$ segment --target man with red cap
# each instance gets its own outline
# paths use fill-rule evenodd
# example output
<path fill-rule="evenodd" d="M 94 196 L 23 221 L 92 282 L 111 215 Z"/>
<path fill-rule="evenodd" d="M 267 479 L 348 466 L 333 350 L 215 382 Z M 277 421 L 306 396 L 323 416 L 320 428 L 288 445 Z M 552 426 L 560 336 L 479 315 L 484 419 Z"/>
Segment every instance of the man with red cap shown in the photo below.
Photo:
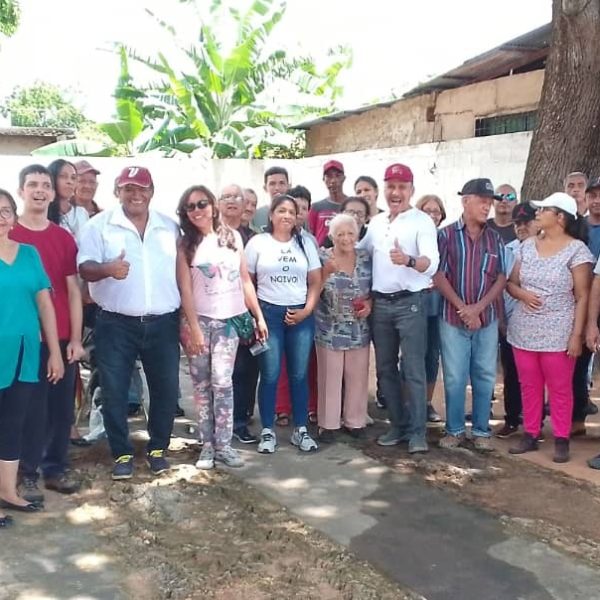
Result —
<path fill-rule="evenodd" d="M 326 239 L 329 231 L 329 223 L 332 217 L 339 213 L 341 203 L 347 198 L 343 190 L 343 185 L 345 180 L 344 167 L 340 161 L 334 160 L 328 160 L 323 167 L 323 180 L 329 192 L 329 196 L 326 198 L 313 204 L 310 210 L 308 218 L 308 225 L 310 232 L 314 235 L 318 242 L 319 246 L 322 246 Z"/>
<path fill-rule="evenodd" d="M 168 447 L 177 403 L 179 383 L 179 317 L 180 297 L 176 281 L 176 254 L 180 228 L 173 220 L 148 208 L 155 189 L 150 172 L 144 167 L 133 166 L 123 169 L 115 183 L 120 203 L 113 209 L 104 211 L 89 221 L 83 229 L 78 259 L 81 277 L 89 283 L 91 296 L 100 307 L 95 326 L 96 356 L 102 389 L 104 425 L 115 461 L 111 477 L 116 480 L 132 478 L 133 472 L 133 448 L 128 438 L 127 412 L 130 377 L 137 357 L 141 359 L 148 384 L 150 400 L 148 424 L 149 440 L 147 450 L 147 460 L 153 475 L 170 469 L 165 454 Z"/>
<path fill-rule="evenodd" d="M 90 218 L 100 212 L 100 208 L 94 200 L 98 185 L 97 176 L 101 173 L 86 160 L 79 160 L 75 165 L 77 176 L 77 182 L 74 194 L 74 199 L 75 205 L 80 206 L 86 209 Z"/>
<path fill-rule="evenodd" d="M 409 453 L 427 452 L 426 430 L 427 396 L 425 367 L 427 316 L 425 304 L 425 291 L 431 287 L 431 279 L 437 270 L 439 261 L 436 227 L 429 216 L 411 206 L 410 201 L 414 193 L 413 174 L 409 167 L 401 164 L 393 164 L 386 169 L 384 176 L 384 193 L 389 209 L 372 218 L 365 236 L 358 246 L 369 251 L 373 260 L 373 289 L 372 330 L 375 349 L 377 376 L 390 413 L 391 429 L 377 440 L 380 445 L 390 446 L 407 440 Z M 402 355 L 402 370 L 409 394 L 404 390 L 399 370 L 398 358 L 400 350 Z"/>

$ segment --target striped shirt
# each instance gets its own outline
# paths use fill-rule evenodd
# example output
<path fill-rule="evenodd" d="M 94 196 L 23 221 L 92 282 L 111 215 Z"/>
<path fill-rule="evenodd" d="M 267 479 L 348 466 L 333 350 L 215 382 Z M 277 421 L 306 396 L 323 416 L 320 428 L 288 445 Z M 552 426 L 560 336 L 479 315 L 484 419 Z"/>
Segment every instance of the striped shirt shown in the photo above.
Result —
<path fill-rule="evenodd" d="M 476 304 L 487 294 L 500 276 L 506 273 L 505 252 L 503 243 L 499 234 L 488 225 L 484 226 L 478 238 L 474 240 L 469 236 L 462 218 L 439 231 L 438 242 L 440 257 L 439 271 L 444 273 L 453 289 L 466 305 Z M 449 301 L 442 297 L 442 315 L 445 321 L 454 326 L 464 326 L 454 307 Z M 488 305 L 480 315 L 482 326 L 487 326 L 498 318 L 498 300 Z"/>

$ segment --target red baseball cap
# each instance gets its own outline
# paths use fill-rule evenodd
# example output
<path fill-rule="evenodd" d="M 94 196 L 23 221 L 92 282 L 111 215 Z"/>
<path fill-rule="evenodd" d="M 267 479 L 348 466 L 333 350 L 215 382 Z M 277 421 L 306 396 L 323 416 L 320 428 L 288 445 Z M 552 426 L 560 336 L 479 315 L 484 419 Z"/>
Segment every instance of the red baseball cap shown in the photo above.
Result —
<path fill-rule="evenodd" d="M 394 180 L 404 182 L 413 183 L 413 174 L 411 170 L 408 166 L 401 164 L 397 163 L 391 165 L 386 168 L 384 175 L 384 181 Z"/>
<path fill-rule="evenodd" d="M 119 188 L 129 184 L 138 186 L 144 188 L 149 188 L 153 186 L 153 181 L 149 170 L 143 167 L 133 166 L 124 168 L 115 181 L 115 185 Z"/>
<path fill-rule="evenodd" d="M 80 160 L 73 165 L 75 166 L 77 175 L 82 175 L 86 173 L 91 172 L 95 173 L 97 176 L 101 172 L 95 168 L 86 160 Z"/>
<path fill-rule="evenodd" d="M 343 164 L 339 161 L 335 160 L 329 160 L 324 164 L 323 169 L 323 174 L 326 174 L 330 169 L 334 169 L 344 174 L 344 168 Z"/>

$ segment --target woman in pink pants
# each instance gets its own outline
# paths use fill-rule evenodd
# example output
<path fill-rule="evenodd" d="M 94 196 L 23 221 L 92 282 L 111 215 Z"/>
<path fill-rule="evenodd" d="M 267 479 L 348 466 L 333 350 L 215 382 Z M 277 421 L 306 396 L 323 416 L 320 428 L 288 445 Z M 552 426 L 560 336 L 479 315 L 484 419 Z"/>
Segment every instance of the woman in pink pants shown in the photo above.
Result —
<path fill-rule="evenodd" d="M 523 401 L 524 435 L 518 446 L 510 449 L 511 453 L 518 454 L 536 450 L 542 417 L 544 386 L 548 388 L 552 425 L 555 442 L 554 462 L 567 462 L 569 458 L 569 438 L 571 426 L 573 400 L 572 379 L 576 357 L 581 354 L 589 290 L 592 255 L 582 240 L 581 227 L 586 227 L 577 217 L 576 201 L 565 193 L 555 193 L 540 202 L 531 202 L 538 210 L 536 218 L 542 234 L 524 241 L 517 252 L 517 262 L 511 274 L 507 290 L 519 302 L 508 322 L 507 340 L 513 347 Z"/>

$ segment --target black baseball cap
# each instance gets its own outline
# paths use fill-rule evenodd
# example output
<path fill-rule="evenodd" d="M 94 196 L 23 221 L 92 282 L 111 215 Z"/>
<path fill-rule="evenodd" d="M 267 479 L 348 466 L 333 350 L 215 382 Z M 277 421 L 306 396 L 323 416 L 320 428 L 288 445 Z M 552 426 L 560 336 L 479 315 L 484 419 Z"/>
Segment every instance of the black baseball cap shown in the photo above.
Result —
<path fill-rule="evenodd" d="M 535 219 L 537 210 L 531 204 L 527 203 L 520 203 L 515 206 L 512 212 L 512 218 L 513 222 L 518 223 L 523 223 L 531 221 Z"/>
<path fill-rule="evenodd" d="M 458 194 L 462 196 L 467 195 L 474 195 L 496 199 L 501 199 L 500 195 L 495 194 L 493 185 L 490 179 L 486 178 L 476 178 L 478 179 L 473 179 L 464 184 L 463 188 Z"/>
<path fill-rule="evenodd" d="M 600 188 L 600 177 L 595 177 L 590 179 L 588 183 L 586 188 L 586 192 L 590 191 L 591 189 Z"/>

